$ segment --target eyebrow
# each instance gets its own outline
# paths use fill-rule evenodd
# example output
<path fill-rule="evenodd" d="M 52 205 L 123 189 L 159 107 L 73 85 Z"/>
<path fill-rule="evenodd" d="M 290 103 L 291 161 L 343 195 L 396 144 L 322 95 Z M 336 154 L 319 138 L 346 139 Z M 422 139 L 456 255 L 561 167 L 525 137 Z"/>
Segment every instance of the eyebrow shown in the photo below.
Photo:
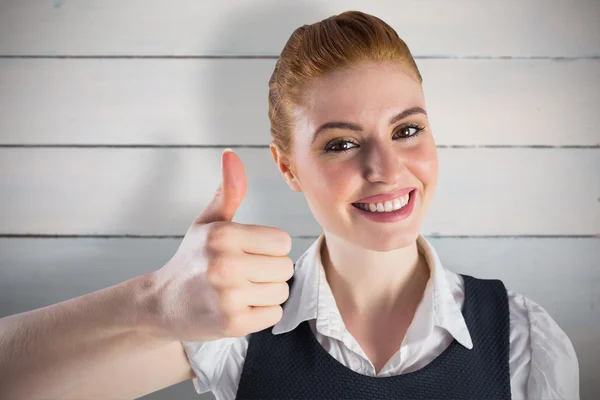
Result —
<path fill-rule="evenodd" d="M 322 132 L 328 129 L 343 129 L 355 131 L 362 131 L 363 129 L 360 125 L 348 122 L 340 121 L 334 121 L 330 122 L 327 122 L 319 126 L 319 127 L 315 132 L 312 137 L 311 144 L 315 141 L 318 135 Z M 412 107 L 401 112 L 391 117 L 389 121 L 389 126 L 411 115 L 418 114 L 422 114 L 427 115 L 426 111 L 420 107 Z"/>

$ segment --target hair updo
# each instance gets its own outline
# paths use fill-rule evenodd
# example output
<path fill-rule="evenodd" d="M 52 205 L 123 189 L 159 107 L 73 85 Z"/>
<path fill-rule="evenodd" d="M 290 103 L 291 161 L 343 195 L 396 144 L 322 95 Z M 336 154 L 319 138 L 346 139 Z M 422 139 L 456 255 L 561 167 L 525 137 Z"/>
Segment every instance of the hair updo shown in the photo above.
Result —
<path fill-rule="evenodd" d="M 408 47 L 392 27 L 377 17 L 357 11 L 348 11 L 313 24 L 300 27 L 293 32 L 282 51 L 269 81 L 268 112 L 271 125 L 270 130 L 274 143 L 280 151 L 281 156 L 287 163 L 291 152 L 291 136 L 293 129 L 293 108 L 301 104 L 303 92 L 311 80 L 322 77 L 329 72 L 336 71 L 351 67 L 361 61 L 389 61 L 396 62 L 422 83 L 422 77 Z"/>

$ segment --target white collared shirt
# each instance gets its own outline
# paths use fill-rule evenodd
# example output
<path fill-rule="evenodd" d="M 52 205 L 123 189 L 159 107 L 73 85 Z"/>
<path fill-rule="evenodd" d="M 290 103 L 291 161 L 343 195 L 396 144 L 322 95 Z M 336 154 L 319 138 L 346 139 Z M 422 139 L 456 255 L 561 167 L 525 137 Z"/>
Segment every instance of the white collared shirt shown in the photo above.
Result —
<path fill-rule="evenodd" d="M 272 333 L 279 334 L 291 331 L 307 319 L 315 336 L 323 348 L 344 366 L 364 375 L 382 377 L 404 374 L 424 367 L 444 351 L 454 339 L 468 349 L 473 349 L 473 344 L 461 311 L 464 300 L 464 284 L 461 276 L 444 268 L 435 250 L 426 238 L 419 234 L 417 241 L 419 252 L 424 255 L 431 272 L 424 294 L 399 350 L 395 353 L 376 376 L 374 367 L 354 337 L 347 331 L 326 278 L 320 255 L 320 247 L 325 236 L 321 235 L 296 262 L 293 284 L 282 318 L 272 329 Z M 512 399 L 579 399 L 579 365 L 572 343 L 563 331 L 543 308 L 531 300 L 508 289 L 510 317 L 510 376 Z M 182 342 L 189 361 L 196 376 L 193 381 L 197 394 L 212 391 L 217 400 L 235 399 L 249 342 L 248 336 L 237 338 L 228 338 L 207 342 Z"/>

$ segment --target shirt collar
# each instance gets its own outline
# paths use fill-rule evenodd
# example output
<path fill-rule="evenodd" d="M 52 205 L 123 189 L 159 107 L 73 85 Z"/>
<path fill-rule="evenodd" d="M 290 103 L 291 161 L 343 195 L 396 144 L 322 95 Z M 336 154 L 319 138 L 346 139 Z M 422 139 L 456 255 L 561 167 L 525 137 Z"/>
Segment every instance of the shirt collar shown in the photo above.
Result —
<path fill-rule="evenodd" d="M 342 331 L 336 326 L 344 323 L 335 304 L 331 290 L 326 281 L 320 254 L 321 245 L 325 237 L 322 233 L 305 252 L 297 260 L 295 265 L 294 282 L 288 299 L 285 305 L 282 318 L 272 329 L 272 334 L 279 334 L 288 332 L 294 329 L 303 321 L 317 319 L 317 331 L 341 340 Z M 404 344 L 414 343 L 422 340 L 431 334 L 435 325 L 447 330 L 459 343 L 471 350 L 473 346 L 468 329 L 460 308 L 453 295 L 446 276 L 446 272 L 434 248 L 424 236 L 418 235 L 417 244 L 420 253 L 425 257 L 431 273 L 423 298 L 416 311 L 415 315 L 404 340 Z"/>
<path fill-rule="evenodd" d="M 301 322 L 317 318 L 318 301 L 319 293 L 319 269 L 322 269 L 320 251 L 324 236 L 322 233 L 313 243 L 296 261 L 294 269 L 294 282 L 283 310 L 283 314 L 281 319 L 272 329 L 272 334 L 279 334 L 291 331 L 297 327 Z"/>
<path fill-rule="evenodd" d="M 424 255 L 431 274 L 423 300 L 419 306 L 424 305 L 431 313 L 431 322 L 427 325 L 431 328 L 427 331 L 430 333 L 434 325 L 447 330 L 460 344 L 469 349 L 473 349 L 473 344 L 461 308 L 455 298 L 451 287 L 447 278 L 449 272 L 443 266 L 436 251 L 429 241 L 424 236 L 419 235 L 417 242 L 419 248 L 419 252 Z"/>

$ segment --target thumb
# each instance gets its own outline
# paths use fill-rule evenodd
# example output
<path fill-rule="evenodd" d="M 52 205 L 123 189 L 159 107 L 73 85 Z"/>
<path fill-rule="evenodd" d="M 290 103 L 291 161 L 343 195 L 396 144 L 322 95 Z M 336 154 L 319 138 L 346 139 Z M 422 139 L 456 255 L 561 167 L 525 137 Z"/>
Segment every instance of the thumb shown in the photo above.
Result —
<path fill-rule="evenodd" d="M 201 224 L 219 221 L 231 221 L 245 196 L 247 188 L 247 180 L 243 164 L 239 156 L 230 149 L 225 149 L 222 154 L 222 180 L 213 198 L 200 215 L 195 222 Z"/>

